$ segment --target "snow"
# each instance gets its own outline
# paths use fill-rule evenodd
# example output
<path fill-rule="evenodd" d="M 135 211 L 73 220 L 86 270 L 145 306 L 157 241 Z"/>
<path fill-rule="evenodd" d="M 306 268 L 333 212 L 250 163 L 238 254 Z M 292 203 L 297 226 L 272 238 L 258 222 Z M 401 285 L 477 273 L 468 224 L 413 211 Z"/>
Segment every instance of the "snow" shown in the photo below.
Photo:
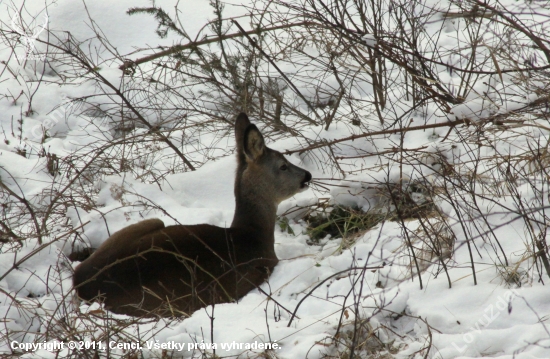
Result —
<path fill-rule="evenodd" d="M 278 215 L 288 215 L 293 235 L 276 226 L 275 249 L 280 262 L 262 289 L 272 296 L 273 301 L 256 289 L 237 302 L 203 308 L 184 320 L 149 320 L 126 325 L 110 339 L 120 343 L 143 342 L 143 357 L 161 357 L 163 349 L 149 349 L 146 344 L 178 343 L 186 348 L 195 343 L 219 343 L 216 355 L 245 358 L 263 354 L 262 349 L 222 348 L 220 343 L 278 343 L 273 355 L 279 358 L 321 358 L 337 353 L 332 341 L 347 306 L 341 332 L 351 331 L 356 315 L 368 319 L 381 340 L 398 348 L 395 358 L 421 358 L 427 341 L 432 343 L 430 358 L 446 359 L 493 358 L 550 358 L 550 334 L 546 322 L 550 309 L 548 291 L 529 262 L 532 251 L 529 232 L 542 233 L 541 229 L 531 228 L 517 214 L 518 198 L 535 208 L 547 206 L 547 199 L 540 203 L 535 190 L 528 182 L 496 193 L 486 183 L 501 175 L 490 161 L 479 164 L 478 172 L 498 175 L 476 178 L 480 218 L 470 218 L 472 225 L 464 229 L 459 220 L 472 204 L 465 200 L 460 208 L 441 199 L 436 203 L 456 237 L 449 266 L 451 287 L 436 258 L 431 258 L 420 279 L 410 260 L 406 234 L 422 229 L 419 220 L 382 222 L 363 234 L 349 247 L 339 238 L 325 238 L 316 245 L 309 243 L 302 211 L 292 212 L 298 206 L 307 206 L 326 199 L 328 203 L 376 210 L 384 201 L 372 184 L 426 178 L 460 192 L 462 183 L 441 183 L 435 163 L 440 155 L 467 174 L 475 164 L 463 162 L 470 150 L 467 143 L 453 148 L 442 142 L 448 127 L 405 134 L 404 148 L 425 148 L 423 155 L 400 167 L 383 157 L 351 158 L 361 154 L 389 150 L 401 143 L 401 135 L 358 139 L 333 146 L 339 155 L 351 157 L 341 163 L 348 176 L 338 178 L 322 151 L 286 156 L 292 163 L 305 168 L 329 188 L 328 193 L 316 188 L 299 194 L 279 205 Z M 236 166 L 233 134 L 192 133 L 189 138 L 214 147 L 209 151 L 193 143 L 183 146 L 190 159 L 201 163 L 197 171 L 175 171 L 158 180 L 143 180 L 180 162 L 162 143 L 136 143 L 128 157 L 121 146 L 105 148 L 105 157 L 112 161 L 113 170 L 93 183 L 69 184 L 68 179 L 48 172 L 48 158 L 40 154 L 41 149 L 58 157 L 71 156 L 73 169 L 93 172 L 94 151 L 117 137 L 112 124 L 121 118 L 106 99 L 83 115 L 66 100 L 103 93 L 93 82 L 70 78 L 65 84 L 37 84 L 43 64 L 36 60 L 37 71 L 6 57 L 9 51 L 0 47 L 0 59 L 6 60 L 16 77 L 6 70 L 0 76 L 0 93 L 16 95 L 22 90 L 35 92 L 31 112 L 27 112 L 28 99 L 0 98 L 0 122 L 3 138 L 0 144 L 0 185 L 40 208 L 49 206 L 51 198 L 43 193 L 55 193 L 70 184 L 78 197 L 79 189 L 92 191 L 96 206 L 93 210 L 82 200 L 51 221 L 52 233 L 41 240 L 29 238 L 16 245 L 0 246 L 0 327 L 0 354 L 12 355 L 13 342 L 24 343 L 67 340 L 65 333 L 43 333 L 51 322 L 67 323 L 81 331 L 69 340 L 100 340 L 109 345 L 101 331 L 114 320 L 123 323 L 131 318 L 109 314 L 107 319 L 92 314 L 102 312 L 99 304 L 87 305 L 73 298 L 71 272 L 78 263 L 65 258 L 76 248 L 97 247 L 112 233 L 144 218 L 160 218 L 168 225 L 206 223 L 224 227 L 230 225 L 234 210 L 233 183 Z M 150 15 L 125 15 L 128 8 L 151 6 L 149 1 L 124 0 L 115 3 L 58 1 L 48 6 L 49 31 L 68 31 L 99 58 L 106 55 L 97 49 L 103 46 L 125 58 L 142 57 L 183 41 L 172 32 L 164 40 L 155 35 L 156 22 Z M 502 108 L 496 108 L 488 96 L 482 96 L 488 85 L 478 83 L 461 104 L 452 107 L 446 118 L 433 106 L 410 114 L 412 126 L 458 119 L 479 120 L 488 116 L 512 112 L 539 98 L 535 93 L 521 94 L 507 75 L 503 77 L 510 90 Z M 274 135 L 268 146 L 281 151 L 307 147 L 307 140 L 335 140 L 364 132 L 342 120 L 325 129 L 315 124 L 301 130 L 302 138 Z M 178 9 L 192 41 L 212 32 L 202 26 L 214 16 L 207 0 L 180 3 Z M 527 146 L 526 136 L 510 142 L 493 135 L 493 147 L 484 147 L 485 155 L 518 153 Z M 118 88 L 125 82 L 116 60 L 105 60 L 96 72 Z M 460 20 L 446 20 L 440 46 L 453 47 Z M 67 348 L 56 353 L 40 349 L 22 354 L 22 358 L 79 357 Z M 44 1 L 26 1 L 25 19 L 44 13 Z M 20 222 L 19 232 L 31 234 L 39 226 L 28 212 Z M 549 139 L 548 128 L 517 128 L 524 135 L 536 133 L 542 144 Z M 226 5 L 226 16 L 244 16 L 249 12 L 236 1 Z M 15 12 L 12 4 L 1 3 L 0 19 L 9 26 Z M 175 357 L 200 357 L 204 348 L 193 350 L 167 349 Z M 329 94 L 340 87 L 335 78 L 327 76 L 320 87 Z M 303 64 L 287 64 L 281 67 L 289 74 L 314 70 Z M 323 103 L 331 96 L 316 94 L 314 89 L 303 84 L 302 93 Z M 147 111 L 147 120 L 158 124 L 170 110 Z M 358 110 L 373 132 L 381 129 L 378 119 Z M 116 171 L 123 157 L 136 166 L 135 173 Z M 446 86 L 460 86 L 459 77 L 449 73 L 442 77 Z M 404 99 L 392 101 L 404 107 L 391 110 L 399 117 L 412 105 Z M 507 255 L 509 266 L 504 265 L 494 242 L 486 240 L 495 237 Z M 477 282 L 474 286 L 468 243 L 477 247 L 473 250 Z M 510 268 L 516 268 L 521 285 L 504 279 Z M 372 86 L 365 82 L 360 95 L 372 100 Z M 109 45 L 101 45 L 92 28 L 100 29 Z M 156 3 L 173 12 L 177 1 L 163 1 Z M 373 34 L 361 37 L 368 46 L 378 46 Z M 304 52 L 313 57 L 319 56 L 319 49 L 307 46 Z M 122 348 L 108 351 L 113 358 L 125 355 Z M 56 75 L 45 71 L 42 80 L 56 81 Z M 81 233 L 62 236 L 67 225 Z M 183 141 L 186 133 L 174 131 L 171 135 Z M 93 113 L 111 113 L 113 122 Z M 42 145 L 43 128 L 52 136 Z M 541 220 L 540 214 L 532 213 L 531 218 Z M 136 128 L 136 135 L 148 129 Z M 27 155 L 16 154 L 24 148 Z"/>
<path fill-rule="evenodd" d="M 377 43 L 377 41 L 374 35 L 372 34 L 367 34 L 362 37 L 362 38 L 368 46 L 373 47 L 375 47 Z"/>

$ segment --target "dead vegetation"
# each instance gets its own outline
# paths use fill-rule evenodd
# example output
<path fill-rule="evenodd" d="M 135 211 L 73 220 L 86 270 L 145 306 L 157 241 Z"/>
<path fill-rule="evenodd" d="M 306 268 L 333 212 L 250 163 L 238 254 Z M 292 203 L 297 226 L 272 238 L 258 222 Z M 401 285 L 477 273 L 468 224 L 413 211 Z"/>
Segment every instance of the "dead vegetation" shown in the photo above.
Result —
<path fill-rule="evenodd" d="M 90 253 L 89 228 L 109 231 L 109 215 L 120 213 L 116 220 L 133 221 L 152 213 L 170 214 L 152 198 L 141 196 L 129 187 L 103 182 L 110 176 L 133 179 L 161 189 L 169 187 L 168 176 L 196 170 L 208 162 L 233 154 L 226 144 L 234 114 L 245 110 L 260 122 L 267 137 L 273 140 L 293 137 L 299 145 L 287 151 L 325 175 L 314 184 L 318 195 L 325 197 L 339 185 L 358 199 L 362 194 L 352 184 L 361 183 L 361 191 L 374 193 L 371 207 L 347 206 L 329 200 L 308 208 L 306 219 L 311 244 L 322 245 L 326 238 L 342 238 L 340 251 L 351 249 L 363 235 L 387 222 L 399 225 L 401 230 L 393 264 L 402 268 L 400 280 L 413 280 L 424 289 L 422 277 L 445 275 L 450 288 L 454 280 L 449 272 L 454 267 L 469 268 L 468 280 L 477 285 L 481 247 L 490 252 L 497 278 L 510 287 L 535 281 L 546 282 L 550 273 L 548 246 L 548 190 L 549 183 L 548 118 L 550 51 L 548 47 L 548 20 L 533 20 L 549 10 L 547 3 L 524 1 L 511 8 L 479 0 L 449 1 L 449 9 L 433 8 L 428 1 L 254 1 L 246 20 L 225 18 L 221 1 L 212 1 L 214 19 L 198 34 L 188 34 L 178 13 L 155 6 L 130 10 L 131 14 L 152 15 L 158 20 L 158 36 L 176 33 L 183 44 L 142 53 L 120 54 L 97 27 L 95 39 L 77 39 L 69 32 L 44 30 L 49 36 L 36 39 L 36 50 L 47 62 L 17 60 L 27 39 L 4 22 L 0 30 L 2 48 L 9 56 L 1 62 L 0 77 L 25 85 L 0 94 L 2 100 L 21 109 L 0 132 L 6 154 L 36 161 L 33 172 L 0 166 L 0 252 L 21 254 L 0 275 L 0 282 L 13 273 L 26 273 L 29 282 L 39 276 L 24 266 L 41 251 L 59 251 L 59 257 L 38 289 L 0 290 L 10 309 L 0 319 L 2 344 L 21 337 L 38 343 L 47 340 L 146 341 L 171 323 L 117 318 L 98 308 L 82 314 L 66 284 L 73 272 L 68 259 L 80 260 Z M 363 288 L 365 272 L 378 271 L 356 261 L 340 277 L 354 284 L 342 307 L 339 325 L 325 347 L 327 358 L 390 358 L 412 340 L 389 326 L 395 316 L 383 311 L 386 302 L 377 303 L 366 315 L 361 305 L 372 289 L 385 289 L 384 277 L 370 288 Z M 88 96 L 69 93 L 38 127 L 25 130 L 35 111 L 35 94 L 47 80 L 52 85 L 89 85 L 97 92 Z M 67 135 L 54 127 L 70 118 L 85 122 L 80 139 L 93 139 L 62 154 L 50 152 L 48 142 Z M 503 247 L 498 231 L 504 226 L 517 221 L 524 223 L 523 249 L 511 252 Z M 88 348 L 67 353 L 67 358 L 138 357 L 137 350 L 113 353 Z M 433 39 L 450 32 L 459 43 L 455 46 L 441 46 Z M 120 204 L 107 210 L 98 195 L 107 190 Z M 305 302 L 331 278 L 319 278 L 311 292 L 299 293 Z M 455 250 L 466 247 L 470 258 L 465 263 L 454 262 Z M 120 67 L 121 86 L 101 71 Z M 418 357 L 429 358 L 431 338 L 427 333 Z M 309 130 L 313 126 L 334 131 L 334 137 L 324 138 Z M 30 194 L 24 186 L 32 180 L 43 184 Z M 215 353 L 204 349 L 191 355 L 215 358 Z M 176 353 L 161 351 L 153 355 L 164 358 L 176 357 Z M 30 28 L 36 18 L 26 15 L 22 25 Z M 242 356 L 277 357 L 272 353 L 247 353 Z M 9 5 L 10 16 L 19 11 L 19 6 Z M 431 24 L 438 24 L 437 34 L 429 32 Z"/>

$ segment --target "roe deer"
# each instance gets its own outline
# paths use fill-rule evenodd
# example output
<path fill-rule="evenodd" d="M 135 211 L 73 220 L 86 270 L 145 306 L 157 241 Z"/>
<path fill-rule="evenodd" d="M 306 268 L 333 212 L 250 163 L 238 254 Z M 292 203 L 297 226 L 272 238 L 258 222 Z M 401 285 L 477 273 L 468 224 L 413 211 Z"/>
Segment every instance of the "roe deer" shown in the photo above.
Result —
<path fill-rule="evenodd" d="M 266 147 L 263 137 L 256 126 L 250 123 L 246 114 L 242 113 L 237 117 L 235 125 L 238 164 L 234 189 L 236 208 L 230 228 L 222 228 L 206 224 L 165 226 L 160 219 L 146 220 L 127 227 L 113 234 L 88 258 L 75 269 L 73 282 L 79 297 L 87 301 L 103 301 L 106 309 L 113 312 L 135 316 L 183 316 L 208 305 L 233 301 L 242 297 L 265 281 L 278 261 L 274 249 L 274 234 L 277 207 L 280 202 L 308 188 L 311 174 L 287 161 L 281 153 Z"/>

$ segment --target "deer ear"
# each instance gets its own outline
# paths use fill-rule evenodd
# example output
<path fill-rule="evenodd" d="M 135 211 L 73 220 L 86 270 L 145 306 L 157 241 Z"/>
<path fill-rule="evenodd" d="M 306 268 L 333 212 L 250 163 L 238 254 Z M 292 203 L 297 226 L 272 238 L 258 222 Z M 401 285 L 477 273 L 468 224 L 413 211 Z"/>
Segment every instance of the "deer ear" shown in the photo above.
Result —
<path fill-rule="evenodd" d="M 245 113 L 240 113 L 237 117 L 235 124 L 235 131 L 236 149 L 237 157 L 239 165 L 244 164 L 246 160 L 243 147 L 245 132 L 246 128 L 251 124 L 250 121 Z"/>
<path fill-rule="evenodd" d="M 246 128 L 251 124 L 249 119 L 247 115 L 244 113 L 240 113 L 237 117 L 237 118 L 235 122 L 235 136 L 237 144 L 237 149 L 243 150 L 242 149 L 244 135 Z"/>
<path fill-rule="evenodd" d="M 244 135 L 243 151 L 247 158 L 252 161 L 255 161 L 262 156 L 265 151 L 265 143 L 262 135 L 256 126 L 251 123 L 246 129 Z"/>

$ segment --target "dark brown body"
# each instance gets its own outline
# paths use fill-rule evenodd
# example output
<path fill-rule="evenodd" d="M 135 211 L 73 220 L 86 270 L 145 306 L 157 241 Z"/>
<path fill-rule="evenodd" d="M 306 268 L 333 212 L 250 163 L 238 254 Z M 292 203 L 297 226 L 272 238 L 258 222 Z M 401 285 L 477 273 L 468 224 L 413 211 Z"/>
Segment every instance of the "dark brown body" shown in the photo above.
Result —
<path fill-rule="evenodd" d="M 94 262 L 94 266 L 78 268 L 75 272 L 74 279 L 75 283 L 80 283 L 96 275 L 89 283 L 78 289 L 79 297 L 90 301 L 100 293 L 105 293 L 103 300 L 107 309 L 114 309 L 118 313 L 139 316 L 154 314 L 165 316 L 179 316 L 188 314 L 209 304 L 229 302 L 241 297 L 264 282 L 278 261 L 273 251 L 273 247 L 264 242 L 262 234 L 252 230 L 233 228 L 221 228 L 204 224 L 191 226 L 170 226 L 138 239 L 126 237 L 118 242 L 115 250 L 111 247 L 106 250 L 98 250 L 89 258 Z M 138 243 L 124 243 L 130 241 Z"/>
<path fill-rule="evenodd" d="M 281 154 L 266 147 L 257 128 L 249 122 L 245 114 L 240 114 L 236 122 L 237 154 L 238 166 L 235 185 L 236 207 L 235 216 L 230 229 L 204 224 L 186 226 L 180 225 L 165 227 L 162 221 L 156 219 L 146 220 L 125 228 L 111 236 L 87 259 L 75 269 L 73 281 L 79 297 L 87 301 L 101 300 L 107 309 L 117 313 L 138 316 L 183 316 L 208 305 L 233 301 L 241 297 L 264 282 L 272 271 L 278 260 L 274 251 L 274 230 L 277 206 L 281 201 L 306 188 L 311 176 L 308 172 L 287 162 Z"/>

